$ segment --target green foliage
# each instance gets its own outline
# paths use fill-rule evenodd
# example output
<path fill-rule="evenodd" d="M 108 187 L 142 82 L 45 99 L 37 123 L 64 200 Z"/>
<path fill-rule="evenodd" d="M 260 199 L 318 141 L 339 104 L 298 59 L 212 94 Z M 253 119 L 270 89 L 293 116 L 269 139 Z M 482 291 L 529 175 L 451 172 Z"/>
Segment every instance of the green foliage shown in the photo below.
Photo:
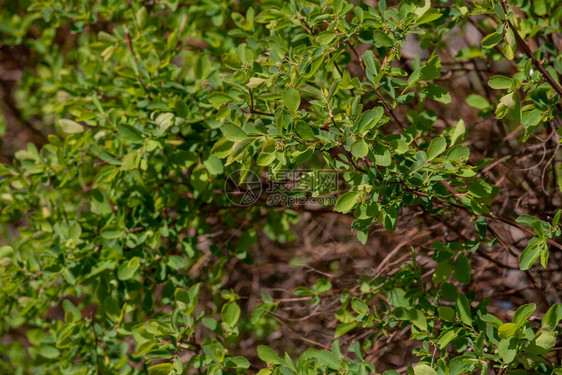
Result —
<path fill-rule="evenodd" d="M 524 125 L 526 140 L 559 114 L 558 74 L 562 74 L 561 57 L 548 42 L 529 55 L 516 53 L 522 37 L 540 38 L 559 31 L 560 7 L 553 1 L 512 1 L 509 6 L 497 1 L 378 1 L 376 8 L 365 3 L 337 0 L 205 1 L 181 4 L 176 1 L 10 1 L 0 12 L 0 37 L 6 46 L 25 48 L 41 58 L 36 70 L 26 72 L 19 90 L 28 101 L 24 115 L 45 118 L 53 132 L 41 150 L 31 144 L 16 154 L 14 163 L 0 165 L 0 220 L 18 226 L 18 235 L 0 249 L 0 333 L 23 330 L 26 346 L 16 341 L 0 341 L 0 373 L 137 373 L 282 374 L 375 373 L 375 366 L 365 359 L 368 349 L 394 327 L 408 329 L 411 339 L 420 342 L 413 353 L 420 361 L 406 370 L 409 375 L 453 375 L 477 372 L 561 374 L 561 366 L 548 360 L 561 330 L 562 304 L 553 304 L 537 326 L 534 303 L 520 306 L 509 323 L 487 313 L 488 300 L 478 301 L 461 286 L 473 282 L 471 254 L 491 240 L 486 235 L 487 221 L 497 218 L 489 209 L 499 189 L 481 173 L 489 160 L 475 163 L 463 141 L 470 127 L 459 117 L 455 126 L 438 129 L 435 107 L 451 104 L 451 96 L 441 77 L 444 64 L 439 53 L 446 35 L 477 17 L 487 17 L 487 34 L 476 49 L 461 49 L 456 59 L 511 59 L 519 70 L 513 77 L 494 75 L 486 83 L 497 95 L 495 104 L 475 93 L 467 97 L 467 104 L 479 110 L 479 115 Z M 300 350 L 298 359 L 261 344 L 254 350 L 261 361 L 236 355 L 241 340 L 256 331 L 276 328 L 274 317 L 278 302 L 264 292 L 251 313 L 238 295 L 222 285 L 228 261 L 252 262 L 250 252 L 259 231 L 282 243 L 295 238 L 289 225 L 297 219 L 293 210 L 261 205 L 236 206 L 222 192 L 232 172 L 241 172 L 237 184 L 251 174 L 302 168 L 339 171 L 345 184 L 332 210 L 353 216 L 358 240 L 365 243 L 374 224 L 393 231 L 404 208 L 420 204 L 431 216 L 460 211 L 469 212 L 481 237 L 463 242 L 434 243 L 432 280 L 425 280 L 417 260 L 397 266 L 394 275 L 358 281 L 358 288 L 335 290 L 326 278 L 296 289 L 294 294 L 317 306 L 326 295 L 338 293 L 341 305 L 334 319 L 333 342 L 328 348 Z M 551 222 L 525 215 L 510 224 L 530 230 L 532 235 L 520 258 L 520 270 L 529 270 L 539 258 L 544 269 L 548 266 L 549 246 L 560 234 L 560 210 Z M 221 224 L 244 232 L 239 238 L 213 244 L 213 229 L 205 219 L 212 212 L 220 212 Z M 416 58 L 410 72 L 399 61 L 408 37 L 430 58 Z M 53 41 L 62 31 L 77 45 L 69 51 Z M 354 330 L 374 332 L 361 342 L 342 340 Z M 49 308 L 61 305 L 64 319 L 49 318 Z M 269 218 L 265 228 L 252 224 L 263 214 Z M 316 186 L 312 196 L 325 195 L 324 186 Z M 356 49 L 361 43 L 370 48 L 360 57 Z M 361 73 L 354 74 L 347 68 L 355 63 Z M 401 123 L 394 114 L 401 111 L 407 115 Z M 391 124 L 400 128 L 399 132 L 386 131 Z M 377 295 L 388 302 L 373 303 Z"/>

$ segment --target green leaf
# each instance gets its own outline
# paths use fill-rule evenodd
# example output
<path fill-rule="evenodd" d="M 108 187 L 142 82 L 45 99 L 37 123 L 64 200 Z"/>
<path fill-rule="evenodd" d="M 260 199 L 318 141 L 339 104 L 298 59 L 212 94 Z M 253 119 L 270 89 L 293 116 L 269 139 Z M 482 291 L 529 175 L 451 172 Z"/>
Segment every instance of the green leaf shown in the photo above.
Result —
<path fill-rule="evenodd" d="M 217 176 L 223 173 L 224 169 L 224 167 L 222 161 L 218 158 L 214 156 L 209 156 L 205 161 L 204 159 L 203 163 L 210 175 L 215 176 Z"/>
<path fill-rule="evenodd" d="M 462 322 L 467 325 L 472 326 L 472 319 L 471 315 L 470 304 L 467 298 L 464 294 L 458 293 L 457 296 L 455 306 L 459 314 L 459 316 Z"/>
<path fill-rule="evenodd" d="M 81 320 L 81 315 L 80 311 L 70 300 L 66 299 L 63 302 L 63 308 L 65 312 L 65 323 L 72 323 L 72 322 Z"/>
<path fill-rule="evenodd" d="M 297 111 L 300 105 L 301 99 L 299 91 L 295 88 L 289 87 L 284 90 L 282 97 L 283 102 L 288 109 L 293 112 Z"/>
<path fill-rule="evenodd" d="M 211 63 L 210 59 L 205 53 L 198 55 L 193 66 L 195 78 L 198 80 L 206 79 L 210 71 Z"/>
<path fill-rule="evenodd" d="M 423 81 L 431 81 L 436 79 L 440 77 L 441 73 L 441 60 L 439 56 L 435 55 L 428 60 L 421 69 L 420 74 L 420 79 Z"/>
<path fill-rule="evenodd" d="M 221 318 L 223 322 L 227 323 L 231 326 L 234 327 L 238 321 L 240 316 L 241 311 L 239 305 L 234 301 L 230 301 L 223 306 L 221 312 Z"/>
<path fill-rule="evenodd" d="M 316 138 L 314 132 L 310 126 L 310 125 L 304 122 L 298 122 L 295 127 L 295 131 L 299 137 L 303 139 L 304 140 L 315 140 Z"/>
<path fill-rule="evenodd" d="M 373 153 L 375 157 L 375 164 L 381 166 L 385 167 L 389 166 L 392 162 L 392 157 L 390 153 L 387 148 L 379 144 L 376 144 L 373 148 Z"/>
<path fill-rule="evenodd" d="M 273 153 L 265 153 L 262 151 L 259 155 L 257 160 L 257 164 L 260 166 L 267 166 L 271 164 L 276 158 L 276 155 Z"/>
<path fill-rule="evenodd" d="M 123 230 L 120 227 L 116 226 L 110 226 L 101 230 L 100 233 L 101 236 L 106 239 L 114 239 L 121 238 L 123 234 Z"/>
<path fill-rule="evenodd" d="M 441 18 L 444 15 L 440 13 L 433 13 L 429 11 L 427 11 L 420 17 L 416 23 L 418 25 L 426 24 L 434 21 Z"/>
<path fill-rule="evenodd" d="M 358 326 L 356 322 L 351 322 L 349 323 L 344 323 L 340 324 L 337 326 L 335 331 L 334 338 L 336 338 L 340 337 Z"/>
<path fill-rule="evenodd" d="M 533 241 L 533 238 L 524 250 L 520 255 L 520 270 L 527 270 L 531 268 L 541 254 L 541 248 L 538 240 Z"/>
<path fill-rule="evenodd" d="M 531 342 L 527 348 L 527 352 L 538 355 L 543 355 L 551 351 L 555 347 L 557 338 L 553 333 L 549 332 L 541 331 L 537 335 Z"/>
<path fill-rule="evenodd" d="M 482 39 L 482 48 L 488 49 L 492 48 L 502 41 L 503 37 L 503 34 L 499 34 L 495 32 L 493 33 L 488 35 Z"/>
<path fill-rule="evenodd" d="M 532 127 L 538 125 L 541 121 L 543 117 L 543 113 L 544 112 L 539 109 L 531 109 L 533 110 L 523 112 L 521 118 L 521 123 L 526 127 Z"/>
<path fill-rule="evenodd" d="M 323 278 L 319 278 L 315 286 L 315 289 L 317 294 L 324 293 L 328 291 L 332 288 L 332 284 L 330 281 Z"/>
<path fill-rule="evenodd" d="M 454 322 L 456 317 L 454 311 L 451 307 L 447 306 L 439 306 L 438 309 L 438 314 L 440 318 L 448 322 Z"/>
<path fill-rule="evenodd" d="M 77 222 L 75 222 L 71 224 L 69 228 L 69 238 L 74 240 L 78 240 L 82 232 L 82 230 L 80 224 Z"/>
<path fill-rule="evenodd" d="M 360 192 L 348 192 L 338 197 L 336 204 L 334 208 L 334 211 L 338 212 L 345 213 L 349 212 L 355 206 L 357 202 L 357 198 L 359 197 Z"/>
<path fill-rule="evenodd" d="M 371 50 L 367 50 L 363 55 L 363 59 L 365 63 L 367 72 L 373 75 L 373 76 L 377 74 L 377 70 L 375 62 L 375 58 L 373 53 Z M 357 8 L 355 9 L 359 9 L 361 8 Z"/>
<path fill-rule="evenodd" d="M 452 161 L 459 161 L 468 160 L 468 159 L 470 155 L 470 150 L 468 147 L 461 145 L 456 145 L 447 152 L 447 158 Z"/>
<path fill-rule="evenodd" d="M 240 356 L 235 356 L 237 357 L 229 357 L 225 359 L 224 366 L 227 368 L 231 368 L 246 369 L 250 367 L 250 365 L 249 361 L 245 358 Z"/>
<path fill-rule="evenodd" d="M 491 106 L 488 100 L 482 96 L 475 94 L 470 94 L 466 99 L 467 104 L 471 107 L 474 108 L 481 110 L 490 108 Z"/>
<path fill-rule="evenodd" d="M 514 92 L 512 92 L 510 93 L 505 95 L 500 99 L 500 103 L 504 105 L 505 107 L 512 108 L 515 106 L 516 102 L 516 101 L 514 98 Z"/>
<path fill-rule="evenodd" d="M 121 166 L 121 170 L 126 171 L 132 170 L 137 168 L 139 164 L 140 160 L 140 155 L 138 151 L 132 151 L 127 154 L 123 158 Z"/>
<path fill-rule="evenodd" d="M 248 135 L 241 128 L 230 122 L 227 122 L 220 127 L 222 128 L 220 128 L 226 139 L 235 142 L 242 141 L 248 138 Z"/>
<path fill-rule="evenodd" d="M 539 16 L 543 16 L 547 14 L 548 10 L 547 1 L 545 0 L 533 0 L 531 4 L 532 4 L 534 13 Z"/>
<path fill-rule="evenodd" d="M 264 78 L 252 77 L 246 85 L 246 86 L 250 88 L 254 88 L 258 87 L 264 83 L 268 81 Z"/>
<path fill-rule="evenodd" d="M 8 258 L 12 257 L 15 253 L 14 254 L 14 249 L 10 246 L 0 246 L 0 260 L 4 258 Z"/>
<path fill-rule="evenodd" d="M 336 34 L 334 31 L 326 31 L 319 33 L 317 37 L 316 38 L 316 42 L 321 45 L 328 45 L 335 38 Z"/>
<path fill-rule="evenodd" d="M 442 332 L 442 333 L 439 337 L 439 338 L 437 342 L 438 347 L 441 349 L 445 348 L 452 340 L 456 338 L 458 334 L 461 329 L 460 328 L 456 330 L 452 329 L 450 329 Z"/>
<path fill-rule="evenodd" d="M 369 150 L 368 147 L 367 143 L 362 139 L 357 139 L 351 146 L 351 152 L 355 157 L 360 158 L 367 156 Z"/>
<path fill-rule="evenodd" d="M 328 367 L 338 371 L 341 369 L 341 365 L 340 361 L 337 356 L 333 353 L 326 350 L 322 350 L 317 353 L 317 357 L 320 362 L 327 365 Z"/>
<path fill-rule="evenodd" d="M 456 145 L 457 141 L 461 141 L 464 137 L 466 132 L 466 128 L 464 124 L 464 121 L 461 119 L 454 128 L 453 132 L 451 136 L 451 146 Z"/>
<path fill-rule="evenodd" d="M 461 253 L 457 258 L 455 265 L 455 272 L 454 276 L 457 281 L 464 284 L 469 284 L 471 279 L 471 265 L 467 256 L 465 253 Z"/>
<path fill-rule="evenodd" d="M 493 75 L 488 82 L 488 84 L 491 88 L 496 89 L 507 89 L 511 88 L 514 82 L 515 81 L 511 78 L 505 76 L 499 75 Z"/>
<path fill-rule="evenodd" d="M 451 102 L 451 98 L 449 93 L 445 87 L 432 83 L 427 83 L 422 89 L 421 91 L 426 94 L 429 98 L 441 103 L 447 104 Z"/>
<path fill-rule="evenodd" d="M 536 305 L 534 303 L 530 303 L 530 304 L 523 305 L 518 308 L 514 315 L 513 322 L 518 328 L 524 325 L 536 309 Z"/>
<path fill-rule="evenodd" d="M 234 148 L 234 142 L 230 141 L 227 139 L 222 139 L 217 142 L 214 145 L 211 150 L 211 154 L 217 157 L 222 159 L 227 157 L 233 152 Z"/>
<path fill-rule="evenodd" d="M 263 345 L 258 345 L 257 349 L 258 357 L 263 361 L 267 363 L 271 363 L 275 365 L 279 365 L 283 363 L 283 361 L 270 347 Z"/>
<path fill-rule="evenodd" d="M 166 375 L 170 374 L 173 370 L 174 368 L 172 364 L 170 363 L 163 363 L 148 367 L 148 371 L 149 375 Z"/>
<path fill-rule="evenodd" d="M 62 131 L 67 134 L 74 134 L 81 133 L 84 131 L 84 127 L 80 124 L 74 121 L 67 119 L 60 119 L 58 123 Z"/>
<path fill-rule="evenodd" d="M 487 323 L 496 328 L 498 328 L 504 323 L 496 317 L 490 314 L 484 314 L 481 318 L 481 320 Z"/>
<path fill-rule="evenodd" d="M 60 354 L 59 350 L 52 346 L 45 345 L 39 350 L 39 354 L 43 357 L 49 359 L 54 359 L 59 358 Z"/>
<path fill-rule="evenodd" d="M 542 326 L 543 328 L 548 327 L 552 329 L 555 329 L 558 325 L 559 323 L 562 319 L 562 304 L 558 303 L 553 305 L 550 308 L 544 316 L 542 320 Z"/>
<path fill-rule="evenodd" d="M 420 363 L 415 366 L 413 370 L 415 375 L 438 375 L 438 373 L 430 366 L 424 363 Z"/>
<path fill-rule="evenodd" d="M 372 128 L 376 126 L 381 119 L 384 114 L 384 110 L 383 107 L 376 107 L 371 110 L 365 111 L 353 125 L 353 133 L 359 135 Z"/>
<path fill-rule="evenodd" d="M 518 327 L 516 324 L 512 323 L 503 323 L 498 329 L 498 333 L 499 337 L 503 339 L 507 339 L 515 335 L 516 330 L 517 331 Z"/>
<path fill-rule="evenodd" d="M 161 131 L 164 131 L 174 125 L 175 121 L 175 117 L 173 113 L 168 112 L 159 114 L 155 120 L 155 123 Z"/>
<path fill-rule="evenodd" d="M 374 38 L 375 44 L 379 47 L 392 47 L 394 44 L 393 40 L 385 33 L 384 32 L 380 30 L 376 30 L 374 33 Z"/>
<path fill-rule="evenodd" d="M 498 353 L 505 363 L 510 363 L 514 360 L 517 353 L 516 346 L 517 348 L 517 341 L 514 337 L 510 339 L 502 339 L 498 346 Z"/>
<path fill-rule="evenodd" d="M 123 262 L 118 269 L 117 274 L 118 279 L 124 281 L 128 280 L 134 277 L 135 273 L 139 269 L 140 265 L 140 259 L 137 257 L 133 257 L 127 262 Z"/>
<path fill-rule="evenodd" d="M 187 105 L 183 100 L 180 99 L 175 102 L 174 108 L 176 117 L 185 118 L 189 117 L 190 111 Z"/>
<path fill-rule="evenodd" d="M 203 348 L 204 352 L 214 361 L 217 363 L 221 363 L 224 361 L 225 355 L 226 354 L 225 349 L 221 343 L 215 339 L 211 341 L 208 345 L 204 345 Z"/>
<path fill-rule="evenodd" d="M 432 277 L 433 282 L 437 284 L 441 283 L 447 280 L 450 276 L 453 269 L 453 265 L 447 260 L 444 261 L 439 263 L 436 267 L 434 273 Z"/>
<path fill-rule="evenodd" d="M 194 310 L 197 304 L 201 288 L 201 283 L 197 283 L 186 290 L 182 288 L 176 288 L 174 294 L 175 300 L 179 308 L 186 314 L 191 314 Z"/>
<path fill-rule="evenodd" d="M 241 69 L 242 63 L 240 59 L 236 54 L 232 53 L 224 53 L 221 57 L 222 62 L 226 67 L 235 70 Z"/>
<path fill-rule="evenodd" d="M 364 315 L 368 314 L 369 310 L 369 306 L 360 299 L 355 297 L 352 299 L 351 306 L 352 308 L 357 314 Z"/>
<path fill-rule="evenodd" d="M 408 311 L 409 320 L 411 321 L 412 325 L 413 324 L 418 328 L 424 331 L 427 331 L 427 322 L 425 317 L 422 311 L 421 311 L 417 309 L 413 308 Z"/>
<path fill-rule="evenodd" d="M 119 135 L 121 139 L 135 143 L 141 143 L 143 140 L 142 133 L 137 129 L 132 126 L 123 124 L 118 126 Z"/>
<path fill-rule="evenodd" d="M 100 31 L 98 34 L 98 39 L 101 41 L 110 43 L 114 43 L 118 41 L 118 39 L 114 36 L 104 31 Z"/>
<path fill-rule="evenodd" d="M 434 159 L 436 157 L 442 153 L 446 150 L 447 144 L 446 140 L 444 137 L 440 136 L 441 137 L 434 138 L 431 142 L 428 148 L 427 153 L 427 159 L 430 160 Z"/>

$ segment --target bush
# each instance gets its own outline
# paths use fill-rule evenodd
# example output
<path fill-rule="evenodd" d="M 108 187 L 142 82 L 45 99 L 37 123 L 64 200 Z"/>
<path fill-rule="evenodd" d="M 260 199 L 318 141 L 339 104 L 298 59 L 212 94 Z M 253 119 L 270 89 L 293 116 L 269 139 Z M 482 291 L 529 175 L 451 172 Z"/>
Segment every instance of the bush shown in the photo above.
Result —
<path fill-rule="evenodd" d="M 5 239 L 0 251 L 0 372 L 44 374 L 183 373 L 233 374 L 400 373 L 419 375 L 455 375 L 465 373 L 562 374 L 559 325 L 562 315 L 560 280 L 560 131 L 562 56 L 559 51 L 561 9 L 555 0 L 396 1 L 291 0 L 118 1 L 22 1 L 5 3 L 0 13 L 2 101 L 5 163 L 0 165 L 0 218 Z M 338 243 L 373 250 L 378 245 L 376 269 L 337 271 L 346 265 L 333 260 L 316 269 L 298 257 L 267 256 L 279 274 L 304 283 L 279 294 L 284 284 L 272 277 L 264 288 L 251 287 L 266 269 L 265 247 L 288 247 L 311 234 L 303 225 L 326 216 L 353 229 L 356 239 L 335 234 Z M 512 285 L 517 298 L 492 297 Z M 290 317 L 292 303 L 309 310 L 306 314 Z M 304 321 L 322 334 L 312 336 L 300 331 Z M 313 277 L 302 277 L 303 265 L 313 270 Z M 15 84 L 6 71 L 21 72 Z M 285 336 L 297 336 L 298 347 Z M 385 229 L 388 241 L 376 234 Z M 22 137 L 33 143 L 20 147 Z"/>

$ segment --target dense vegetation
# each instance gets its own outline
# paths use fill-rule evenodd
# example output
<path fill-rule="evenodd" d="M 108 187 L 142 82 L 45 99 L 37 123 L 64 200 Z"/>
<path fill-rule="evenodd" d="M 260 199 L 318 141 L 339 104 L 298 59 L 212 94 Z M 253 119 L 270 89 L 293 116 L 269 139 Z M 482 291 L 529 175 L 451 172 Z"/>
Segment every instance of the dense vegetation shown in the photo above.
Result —
<path fill-rule="evenodd" d="M 562 8 L 557 0 L 407 0 L 399 1 L 289 0 L 146 0 L 0 0 L 0 131 L 2 135 L 0 179 L 0 374 L 162 374 L 205 373 L 314 374 L 318 373 L 448 375 L 471 373 L 562 375 L 562 244 L 559 239 L 562 178 L 561 122 Z"/>

